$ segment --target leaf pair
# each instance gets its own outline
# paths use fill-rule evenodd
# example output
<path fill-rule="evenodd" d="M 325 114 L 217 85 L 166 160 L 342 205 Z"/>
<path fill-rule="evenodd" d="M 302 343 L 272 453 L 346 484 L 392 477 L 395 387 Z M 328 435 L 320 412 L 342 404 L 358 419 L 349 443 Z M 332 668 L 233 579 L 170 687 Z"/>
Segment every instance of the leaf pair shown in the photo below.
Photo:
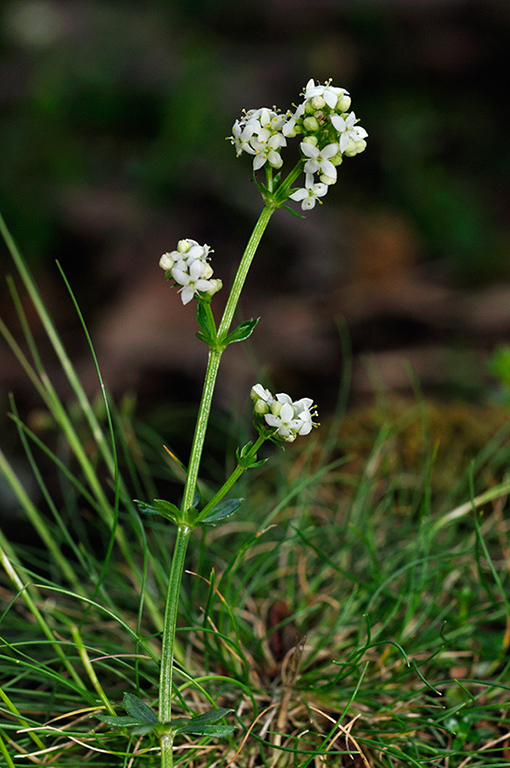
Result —
<path fill-rule="evenodd" d="M 212 509 L 201 519 L 198 510 L 191 508 L 190 511 L 194 516 L 190 520 L 191 525 L 201 525 L 216 526 L 222 524 L 224 520 L 236 512 L 244 499 L 229 499 L 221 502 Z M 138 505 L 140 512 L 148 514 L 157 514 L 171 521 L 177 526 L 182 523 L 182 512 L 177 506 L 170 502 L 162 499 L 154 499 L 151 504 L 136 499 L 133 501 Z"/>
<path fill-rule="evenodd" d="M 217 331 L 210 307 L 208 303 L 199 302 L 197 308 L 197 321 L 200 328 L 196 335 L 199 339 L 205 343 L 212 349 L 225 349 L 229 344 L 242 341 L 248 338 L 253 332 L 260 318 L 244 321 L 235 329 L 223 339 L 218 338 Z"/>
<path fill-rule="evenodd" d="M 225 708 L 219 708 L 191 718 L 183 717 L 175 718 L 169 723 L 161 724 L 153 710 L 138 697 L 130 693 L 124 693 L 123 705 L 128 715 L 122 716 L 99 715 L 99 719 L 106 724 L 130 729 L 133 735 L 142 735 L 153 731 L 157 733 L 163 727 L 167 731 L 169 726 L 174 735 L 181 734 L 189 734 L 220 738 L 224 738 L 228 736 L 235 730 L 235 726 L 220 725 L 219 721 L 232 710 Z"/>

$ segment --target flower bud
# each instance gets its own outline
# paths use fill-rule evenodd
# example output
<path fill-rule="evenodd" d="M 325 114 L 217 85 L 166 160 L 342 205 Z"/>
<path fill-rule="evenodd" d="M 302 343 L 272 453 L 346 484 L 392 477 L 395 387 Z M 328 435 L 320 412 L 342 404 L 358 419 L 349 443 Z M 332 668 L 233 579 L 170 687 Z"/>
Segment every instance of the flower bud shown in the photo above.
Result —
<path fill-rule="evenodd" d="M 171 270 L 175 263 L 175 261 L 171 254 L 172 253 L 167 252 L 162 255 L 159 261 L 159 266 L 166 271 Z"/>
<path fill-rule="evenodd" d="M 318 141 L 317 137 L 313 135 L 308 135 L 310 136 L 305 136 L 302 141 L 302 143 L 307 143 L 316 146 L 318 145 Z"/>
<path fill-rule="evenodd" d="M 347 112 L 351 105 L 351 97 L 347 94 L 341 94 L 338 99 L 336 106 L 336 111 L 341 112 Z"/>
<path fill-rule="evenodd" d="M 326 104 L 326 103 L 325 99 L 321 96 L 318 95 L 311 98 L 310 102 L 314 110 L 316 110 L 323 109 Z"/>
<path fill-rule="evenodd" d="M 177 251 L 182 254 L 184 254 L 188 252 L 192 246 L 193 242 L 187 239 L 183 239 L 178 241 L 177 247 Z"/>
<path fill-rule="evenodd" d="M 319 129 L 319 123 L 314 116 L 307 116 L 303 121 L 303 128 L 308 132 L 313 133 Z"/>
<path fill-rule="evenodd" d="M 295 137 L 303 132 L 302 126 L 295 123 L 295 124 L 290 126 L 284 130 L 284 135 L 288 138 L 295 138 Z"/>
<path fill-rule="evenodd" d="M 264 400 L 260 399 L 254 403 L 254 413 L 262 416 L 269 412 L 270 409 L 268 404 L 264 401 Z"/>
<path fill-rule="evenodd" d="M 270 166 L 276 169 L 280 169 L 283 164 L 283 159 L 279 154 L 275 157 L 274 155 L 271 159 L 267 159 Z"/>
<path fill-rule="evenodd" d="M 209 263 L 205 263 L 204 266 L 201 277 L 204 279 L 208 279 L 212 277 L 213 271 L 213 270 Z"/>
<path fill-rule="evenodd" d="M 351 137 L 344 152 L 345 156 L 351 157 L 355 156 L 358 153 L 357 144 Z"/>
<path fill-rule="evenodd" d="M 280 413 L 284 403 L 277 401 L 273 401 L 270 405 L 270 410 L 273 415 L 277 417 Z"/>
<path fill-rule="evenodd" d="M 320 181 L 328 186 L 333 184 L 336 183 L 336 178 L 331 177 L 324 174 L 320 176 Z"/>
<path fill-rule="evenodd" d="M 209 289 L 205 292 L 207 296 L 212 296 L 219 291 L 223 287 L 223 283 L 221 279 L 213 279 L 211 280 L 210 281 L 211 285 Z"/>

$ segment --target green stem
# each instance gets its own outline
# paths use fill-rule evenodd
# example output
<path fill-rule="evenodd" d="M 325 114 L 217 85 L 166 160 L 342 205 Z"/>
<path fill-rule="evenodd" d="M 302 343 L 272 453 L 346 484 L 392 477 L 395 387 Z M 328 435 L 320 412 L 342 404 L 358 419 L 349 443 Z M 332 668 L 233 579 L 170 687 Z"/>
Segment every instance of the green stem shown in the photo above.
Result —
<path fill-rule="evenodd" d="M 202 397 L 198 413 L 186 480 L 182 503 L 182 511 L 186 521 L 190 519 L 188 511 L 193 505 L 202 453 L 207 429 L 215 383 L 222 354 L 222 350 L 210 350 L 203 388 Z"/>
<path fill-rule="evenodd" d="M 224 497 L 250 465 L 250 459 L 255 457 L 258 450 L 268 437 L 265 435 L 259 435 L 259 436 L 247 455 L 243 458 L 242 462 L 238 463 L 236 467 L 228 479 L 204 508 L 201 512 L 196 522 L 198 523 L 206 517 Z"/>
<path fill-rule="evenodd" d="M 164 724 L 170 723 L 171 716 L 172 682 L 175 639 L 179 597 L 186 552 L 192 528 L 185 525 L 178 527 L 168 585 L 164 622 L 160 676 L 159 703 L 159 721 Z M 162 755 L 164 737 L 161 738 Z"/>
<path fill-rule="evenodd" d="M 161 754 L 161 768 L 173 768 L 173 748 L 174 734 L 165 734 L 160 738 Z"/>
<path fill-rule="evenodd" d="M 218 329 L 218 336 L 220 340 L 225 338 L 228 333 L 239 299 L 245 281 L 254 256 L 271 216 L 276 208 L 272 205 L 266 205 L 262 211 L 250 237 L 242 258 L 231 289 L 224 312 L 223 316 Z"/>

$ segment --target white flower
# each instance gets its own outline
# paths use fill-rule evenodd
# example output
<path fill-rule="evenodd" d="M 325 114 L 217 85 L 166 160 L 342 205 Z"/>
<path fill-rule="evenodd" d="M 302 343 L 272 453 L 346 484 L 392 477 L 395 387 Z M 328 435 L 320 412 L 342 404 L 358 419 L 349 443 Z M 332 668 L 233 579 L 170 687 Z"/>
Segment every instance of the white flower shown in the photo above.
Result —
<path fill-rule="evenodd" d="M 249 142 L 252 137 L 256 127 L 254 124 L 248 125 L 244 125 L 238 120 L 236 120 L 232 129 L 233 136 L 232 137 L 232 142 L 236 149 L 237 157 L 243 152 L 247 152 L 249 154 L 257 154 L 251 146 Z"/>
<path fill-rule="evenodd" d="M 344 89 L 331 86 L 331 80 L 327 81 L 324 85 L 316 84 L 313 79 L 310 79 L 305 88 L 304 97 L 305 101 L 316 98 L 322 98 L 327 105 L 332 109 L 336 107 L 339 97 L 344 94 L 349 95 L 348 91 Z M 323 105 L 317 102 L 317 108 L 322 108 Z"/>
<path fill-rule="evenodd" d="M 262 416 L 267 413 L 268 413 L 271 405 L 275 400 L 275 399 L 271 392 L 260 384 L 256 384 L 251 388 L 250 396 L 254 403 L 254 413 Z"/>
<path fill-rule="evenodd" d="M 257 384 L 252 387 L 250 394 L 251 399 L 255 402 L 262 400 L 268 404 L 270 404 L 275 399 L 271 392 L 260 384 Z"/>
<path fill-rule="evenodd" d="M 258 112 L 257 118 L 262 128 L 267 130 L 272 133 L 275 133 L 281 131 L 286 122 L 288 115 L 284 114 L 279 114 L 267 108 L 261 108 Z"/>
<path fill-rule="evenodd" d="M 275 428 L 278 435 L 288 442 L 294 442 L 301 426 L 301 421 L 295 417 L 295 411 L 292 403 L 284 403 L 278 410 L 278 416 L 270 412 L 264 415 L 264 419 L 269 426 Z"/>
<path fill-rule="evenodd" d="M 299 435 L 308 435 L 315 423 L 312 420 L 313 412 L 312 414 L 313 400 L 309 398 L 303 398 L 294 402 L 293 405 L 296 416 L 301 421 L 301 426 L 298 432 Z"/>
<path fill-rule="evenodd" d="M 302 210 L 310 210 L 314 208 L 317 201 L 321 202 L 318 198 L 324 196 L 328 190 L 328 185 L 321 183 L 314 183 L 313 180 L 314 179 L 313 174 L 307 174 L 306 175 L 305 188 L 298 189 L 297 191 L 290 195 L 290 199 L 301 203 Z"/>
<path fill-rule="evenodd" d="M 321 150 L 317 147 L 307 142 L 301 142 L 300 147 L 303 154 L 310 159 L 305 162 L 304 169 L 305 173 L 313 174 L 319 172 L 329 180 L 323 183 L 331 184 L 335 182 L 337 177 L 337 173 L 336 168 L 333 164 L 330 159 L 336 155 L 338 151 L 338 144 L 334 143 L 328 145 Z"/>
<path fill-rule="evenodd" d="M 251 144 L 257 153 L 253 161 L 253 170 L 259 170 L 267 161 L 273 168 L 280 168 L 283 162 L 278 150 L 287 143 L 285 137 L 281 134 L 275 134 L 268 136 L 269 132 L 263 128 L 258 137 L 251 140 Z"/>
<path fill-rule="evenodd" d="M 340 135 L 339 144 L 341 152 L 345 152 L 351 139 L 354 143 L 355 142 L 365 139 L 368 135 L 367 131 L 360 126 L 355 125 L 358 121 L 353 111 L 346 118 L 339 115 L 331 115 L 331 122 Z"/>
<path fill-rule="evenodd" d="M 210 247 L 206 244 L 201 246 L 194 241 L 187 241 L 191 244 L 188 250 L 182 253 L 181 252 L 180 260 L 190 263 L 197 260 L 201 261 L 205 263 L 209 255 Z"/>
<path fill-rule="evenodd" d="M 190 301 L 196 293 L 209 291 L 213 286 L 211 281 L 203 277 L 205 269 L 208 265 L 198 258 L 189 265 L 182 261 L 179 262 L 172 268 L 171 273 L 175 281 L 183 287 L 180 290 L 182 301 L 184 305 Z"/>

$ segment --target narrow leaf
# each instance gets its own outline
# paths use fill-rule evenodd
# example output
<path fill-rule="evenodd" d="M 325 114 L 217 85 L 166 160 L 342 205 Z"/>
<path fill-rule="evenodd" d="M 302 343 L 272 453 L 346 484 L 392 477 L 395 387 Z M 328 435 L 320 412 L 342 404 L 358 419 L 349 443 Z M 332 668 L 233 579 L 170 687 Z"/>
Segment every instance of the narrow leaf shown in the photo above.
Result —
<path fill-rule="evenodd" d="M 142 725 L 137 725 L 136 727 L 132 728 L 131 733 L 134 735 L 143 735 L 148 733 L 152 731 L 155 725 L 151 724 L 144 724 Z"/>
<path fill-rule="evenodd" d="M 209 525 L 215 525 L 220 524 L 223 520 L 232 515 L 238 510 L 242 503 L 243 499 L 230 499 L 222 502 L 211 510 L 201 521 L 202 524 Z"/>
<path fill-rule="evenodd" d="M 211 312 L 207 310 L 205 304 L 202 302 L 198 302 L 197 307 L 197 321 L 201 330 L 195 334 L 198 338 L 209 346 L 214 346 L 217 341 L 217 332 Z"/>
<path fill-rule="evenodd" d="M 179 508 L 175 505 L 165 500 L 157 499 L 153 500 L 152 505 L 135 499 L 135 503 L 138 505 L 140 512 L 148 514 L 158 514 L 175 522 L 178 522 L 181 514 Z"/>
<path fill-rule="evenodd" d="M 250 469 L 259 467 L 265 464 L 268 460 L 268 458 L 263 459 L 258 461 L 253 462 L 255 463 L 250 464 L 248 468 L 250 468 Z"/>
<path fill-rule="evenodd" d="M 209 336 L 208 336 L 200 331 L 199 331 L 194 335 L 200 340 L 209 346 L 213 343 Z"/>
<path fill-rule="evenodd" d="M 188 733 L 196 735 L 201 735 L 219 738 L 224 738 L 232 734 L 236 727 L 234 726 L 199 724 L 195 725 L 191 724 L 178 729 L 177 733 Z"/>
<path fill-rule="evenodd" d="M 225 344 L 228 344 L 245 340 L 252 334 L 260 318 L 252 319 L 242 322 L 234 331 L 227 336 L 225 340 Z"/>
<path fill-rule="evenodd" d="M 199 326 L 201 330 L 205 336 L 209 336 L 209 327 L 207 313 L 205 307 L 202 302 L 197 302 L 197 321 Z"/>
<path fill-rule="evenodd" d="M 136 718 L 131 716 L 117 716 L 101 715 L 97 715 L 98 719 L 105 723 L 113 726 L 124 727 L 131 727 L 140 725 L 140 721 Z"/>
<path fill-rule="evenodd" d="M 123 705 L 128 714 L 137 719 L 137 724 L 150 724 L 151 726 L 158 722 L 157 716 L 150 707 L 146 704 L 138 697 L 130 693 L 124 693 Z"/>
<path fill-rule="evenodd" d="M 232 709 L 226 708 L 218 708 L 192 718 L 191 724 L 211 724 L 216 723 L 230 712 L 232 711 Z"/>

